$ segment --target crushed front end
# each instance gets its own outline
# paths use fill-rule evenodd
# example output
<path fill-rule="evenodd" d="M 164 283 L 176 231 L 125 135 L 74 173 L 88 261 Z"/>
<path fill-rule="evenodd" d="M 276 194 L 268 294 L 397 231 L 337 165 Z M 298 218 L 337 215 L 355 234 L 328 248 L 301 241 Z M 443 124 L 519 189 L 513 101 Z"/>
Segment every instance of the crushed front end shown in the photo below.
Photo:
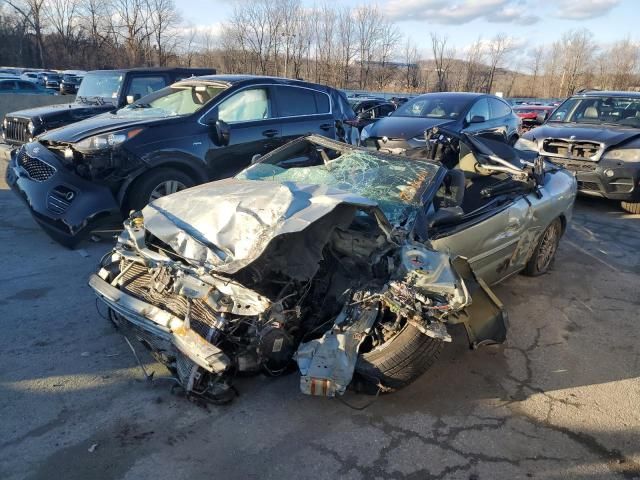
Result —
<path fill-rule="evenodd" d="M 358 357 L 395 337 L 408 324 L 439 342 L 451 342 L 447 323 L 470 323 L 464 313 L 473 298 L 447 255 L 406 240 L 403 234 L 393 230 L 375 204 L 363 198 L 319 187 L 230 180 L 198 187 L 157 200 L 129 218 L 112 253 L 106 257 L 99 272 L 90 278 L 90 285 L 110 309 L 110 317 L 128 338 L 138 340 L 171 371 L 187 394 L 218 404 L 233 398 L 232 380 L 236 375 L 262 372 L 273 377 L 293 370 L 296 360 L 301 373 L 301 389 L 305 394 L 331 396 L 343 394 L 356 374 Z M 500 327 L 498 335 L 478 339 L 504 341 Z"/>

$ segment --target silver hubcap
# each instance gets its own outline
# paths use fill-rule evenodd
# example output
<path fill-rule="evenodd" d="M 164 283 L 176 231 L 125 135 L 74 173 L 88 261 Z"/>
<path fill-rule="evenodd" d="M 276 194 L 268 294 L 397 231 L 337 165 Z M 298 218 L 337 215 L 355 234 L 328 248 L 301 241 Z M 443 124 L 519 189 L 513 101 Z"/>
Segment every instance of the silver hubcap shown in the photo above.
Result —
<path fill-rule="evenodd" d="M 174 180 L 169 180 L 164 182 L 163 182 L 156 186 L 151 193 L 149 201 L 152 201 L 156 199 L 170 194 L 175 193 L 186 188 L 184 184 L 178 181 Z"/>
<path fill-rule="evenodd" d="M 548 268 L 556 251 L 559 237 L 558 225 L 553 223 L 544 233 L 541 242 L 536 264 L 538 271 L 543 271 Z"/>

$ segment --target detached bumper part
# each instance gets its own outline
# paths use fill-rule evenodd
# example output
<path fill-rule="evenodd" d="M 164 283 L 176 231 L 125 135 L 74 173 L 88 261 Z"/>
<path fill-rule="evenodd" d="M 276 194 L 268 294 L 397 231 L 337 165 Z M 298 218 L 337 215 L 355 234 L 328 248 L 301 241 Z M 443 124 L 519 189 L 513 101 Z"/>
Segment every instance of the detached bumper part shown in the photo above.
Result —
<path fill-rule="evenodd" d="M 354 372 L 360 345 L 377 318 L 378 308 L 369 307 L 362 310 L 357 318 L 352 320 L 348 313 L 344 310 L 338 315 L 332 329 L 326 332 L 322 337 L 300 345 L 295 355 L 301 375 L 300 384 L 301 392 L 310 395 L 333 397 L 337 394 L 343 394 L 352 379 Z"/>
<path fill-rule="evenodd" d="M 231 363 L 228 357 L 218 348 L 208 342 L 201 336 L 190 328 L 186 328 L 183 321 L 166 311 L 124 293 L 95 274 L 89 278 L 89 286 L 93 288 L 98 297 L 116 312 L 126 318 L 126 320 L 149 333 L 171 343 L 175 348 L 201 367 L 212 373 L 220 373 L 226 370 Z"/>

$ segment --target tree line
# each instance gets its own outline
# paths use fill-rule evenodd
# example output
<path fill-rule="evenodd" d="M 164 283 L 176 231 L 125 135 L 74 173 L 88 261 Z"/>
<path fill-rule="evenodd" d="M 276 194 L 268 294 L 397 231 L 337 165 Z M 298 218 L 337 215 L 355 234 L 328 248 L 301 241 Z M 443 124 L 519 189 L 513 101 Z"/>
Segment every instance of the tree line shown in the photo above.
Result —
<path fill-rule="evenodd" d="M 628 37 L 608 45 L 599 45 L 589 30 L 568 31 L 557 40 L 529 48 L 500 33 L 485 38 L 481 37 L 465 48 L 454 48 L 451 38 L 431 33 L 419 39 L 411 39 L 375 5 L 336 8 L 328 4 L 310 8 L 304 7 L 300 0 L 234 0 L 231 15 L 217 32 L 188 25 L 181 18 L 173 0 L 0 0 L 0 65 L 85 69 L 175 65 L 213 67 L 220 72 L 273 75 L 304 79 L 347 89 L 406 92 L 445 91 L 503 92 L 504 96 L 564 97 L 581 88 L 626 89 L 640 88 L 640 48 Z"/>

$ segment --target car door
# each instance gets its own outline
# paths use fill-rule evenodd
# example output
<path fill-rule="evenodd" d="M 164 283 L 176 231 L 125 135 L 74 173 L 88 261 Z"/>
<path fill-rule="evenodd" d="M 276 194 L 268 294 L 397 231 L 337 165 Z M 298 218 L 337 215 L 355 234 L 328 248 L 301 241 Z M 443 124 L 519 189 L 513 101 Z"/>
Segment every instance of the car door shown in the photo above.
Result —
<path fill-rule="evenodd" d="M 282 127 L 280 121 L 275 114 L 272 87 L 263 85 L 245 88 L 237 91 L 223 100 L 203 118 L 204 122 L 210 124 L 211 129 L 216 120 L 224 123 L 229 132 L 229 145 L 220 145 L 212 141 L 211 146 L 207 154 L 207 165 L 215 178 L 225 178 L 233 175 L 249 165 L 254 156 L 268 153 L 279 145 Z"/>
<path fill-rule="evenodd" d="M 331 99 L 327 93 L 306 87 L 290 85 L 279 85 L 274 87 L 278 115 L 281 119 L 282 131 L 282 143 L 310 134 L 316 134 L 335 139 L 336 135 L 336 127 L 332 112 Z"/>
<path fill-rule="evenodd" d="M 520 260 L 519 250 L 530 245 L 528 233 L 528 229 L 532 223 L 533 210 L 529 201 L 523 195 L 506 204 L 500 205 L 490 208 L 482 215 L 464 222 L 438 229 L 432 233 L 433 237 L 431 243 L 434 248 L 444 251 L 448 250 L 466 258 L 476 275 L 491 285 L 496 283 L 522 268 Z"/>

